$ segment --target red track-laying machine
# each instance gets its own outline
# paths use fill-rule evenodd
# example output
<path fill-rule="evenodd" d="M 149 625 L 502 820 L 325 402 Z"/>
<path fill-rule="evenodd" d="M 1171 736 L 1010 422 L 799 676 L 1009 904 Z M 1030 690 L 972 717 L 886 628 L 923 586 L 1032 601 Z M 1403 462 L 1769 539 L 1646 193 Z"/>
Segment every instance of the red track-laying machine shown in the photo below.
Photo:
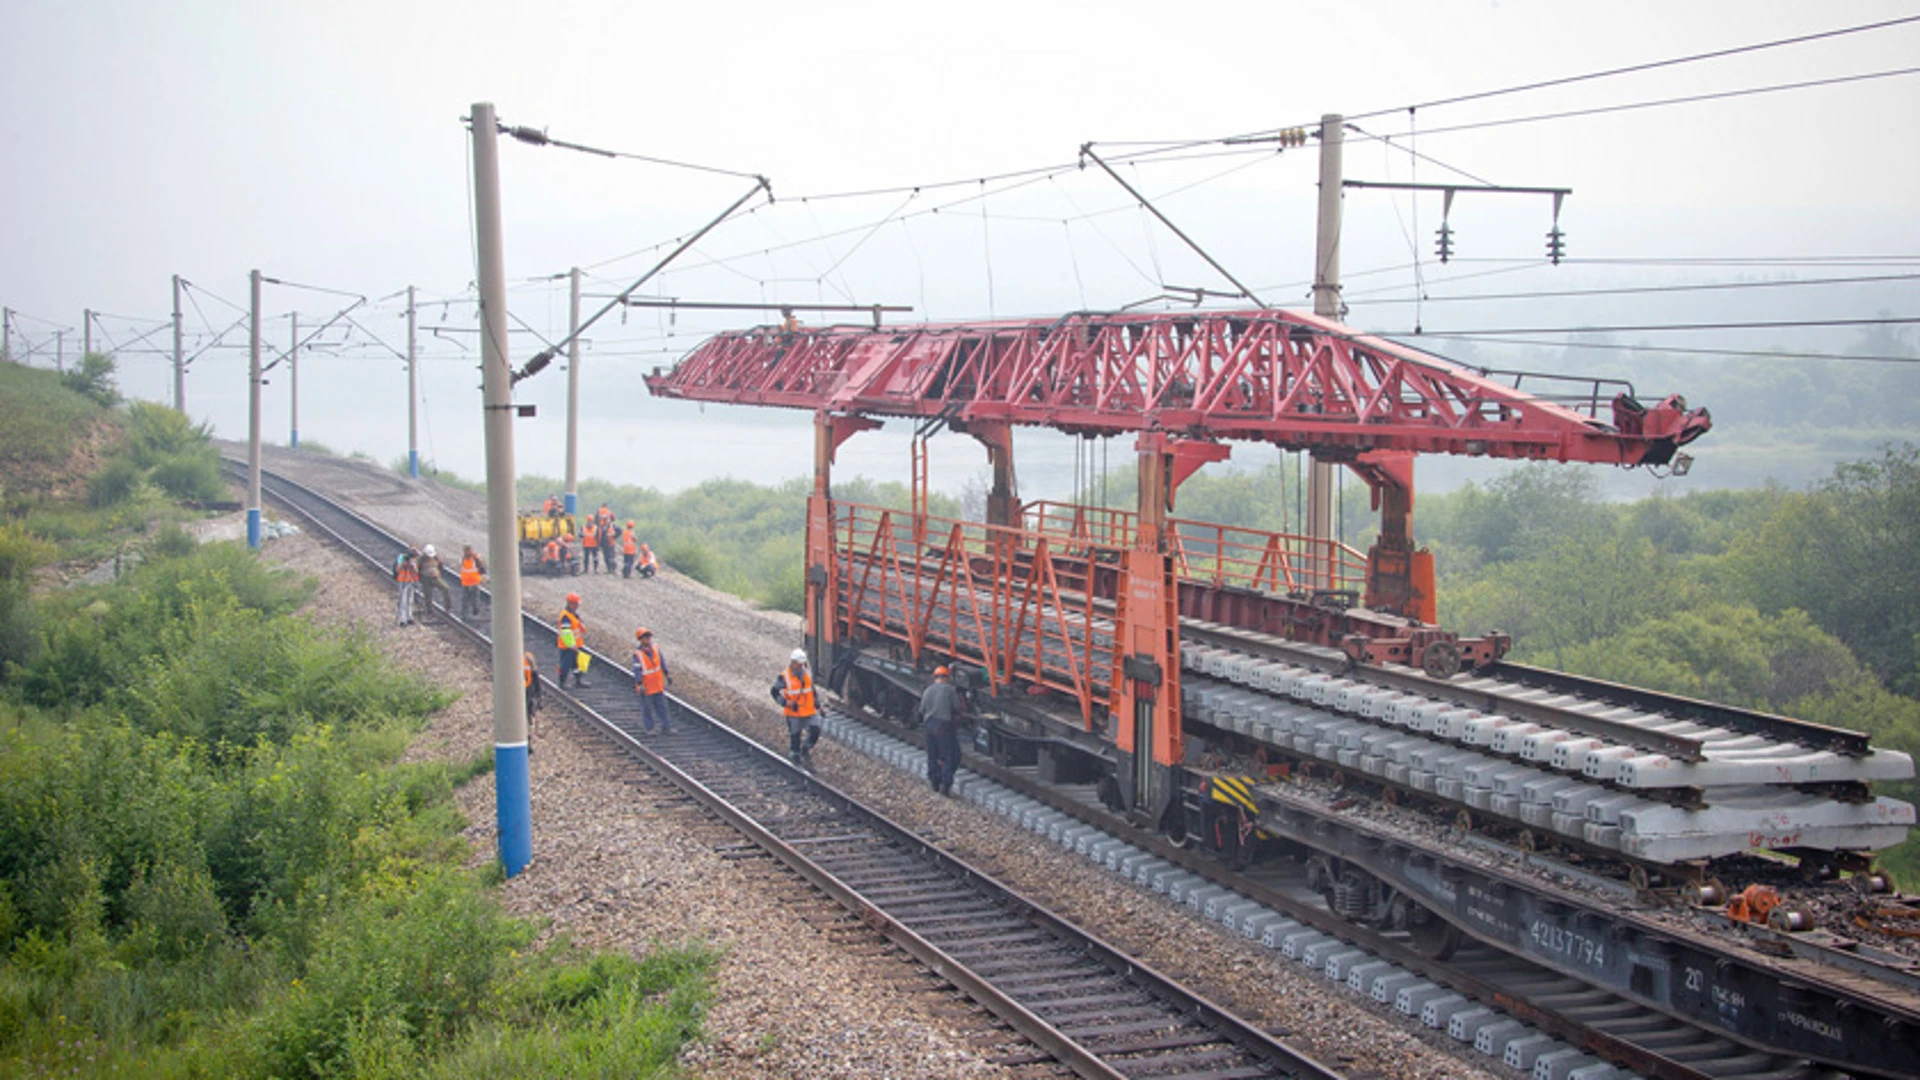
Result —
<path fill-rule="evenodd" d="M 927 648 L 980 665 L 995 691 L 1057 692 L 1078 704 L 1085 731 L 1112 742 L 1128 807 L 1149 814 L 1170 796 L 1164 771 L 1182 764 L 1180 619 L 1185 616 L 1344 649 L 1356 662 L 1409 664 L 1440 677 L 1497 660 L 1508 645 L 1503 637 L 1464 638 L 1436 627 L 1432 559 L 1412 543 L 1412 458 L 1419 453 L 1651 466 L 1674 466 L 1678 450 L 1710 429 L 1709 415 L 1674 396 L 1647 406 L 1623 383 L 1475 370 L 1305 313 L 1262 310 L 1156 314 L 1073 314 L 1054 319 L 882 328 L 773 326 L 717 335 L 647 384 L 655 396 L 812 410 L 816 418 L 815 473 L 806 537 L 808 645 L 822 671 L 832 671 L 842 651 L 877 636 L 893 640 L 917 664 Z M 1349 467 L 1369 485 L 1381 519 L 1377 542 L 1363 558 L 1333 542 L 1183 521 L 1172 516 L 1178 486 L 1204 464 L 1228 457 L 1230 440 L 1266 443 Z M 941 521 L 925 514 L 925 455 L 916 439 L 912 513 L 835 504 L 829 477 L 838 446 L 890 416 L 965 433 L 985 445 L 993 476 L 985 523 Z M 1135 435 L 1140 490 L 1132 513 L 1018 502 L 1010 429 L 1020 424 L 1085 436 Z"/>

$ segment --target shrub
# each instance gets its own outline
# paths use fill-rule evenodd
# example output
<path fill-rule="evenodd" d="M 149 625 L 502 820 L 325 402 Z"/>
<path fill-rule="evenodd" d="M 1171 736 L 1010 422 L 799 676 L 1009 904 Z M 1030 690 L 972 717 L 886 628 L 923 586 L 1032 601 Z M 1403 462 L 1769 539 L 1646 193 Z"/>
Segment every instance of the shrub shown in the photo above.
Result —
<path fill-rule="evenodd" d="M 110 354 L 90 352 L 83 355 L 74 368 L 61 375 L 61 382 L 66 388 L 85 397 L 103 407 L 113 407 L 120 400 L 114 380 L 116 362 Z"/>
<path fill-rule="evenodd" d="M 151 554 L 154 558 L 171 559 L 183 558 L 192 554 L 198 546 L 194 538 L 176 524 L 167 524 L 156 532 L 152 541 Z"/>
<path fill-rule="evenodd" d="M 210 448 L 165 455 L 155 462 L 149 475 L 150 481 L 176 499 L 184 501 L 192 500 L 209 501 L 220 498 L 225 490 L 221 477 L 217 459 Z"/>
<path fill-rule="evenodd" d="M 145 469 L 163 460 L 198 450 L 211 451 L 211 429 L 205 424 L 195 425 L 185 414 L 166 406 L 144 400 L 131 403 L 128 410 L 130 434 L 128 451 L 138 465 Z"/>
<path fill-rule="evenodd" d="M 142 478 L 141 469 L 131 460 L 121 456 L 112 459 L 87 482 L 87 500 L 89 505 L 95 508 L 104 508 L 118 505 L 131 497 Z"/>

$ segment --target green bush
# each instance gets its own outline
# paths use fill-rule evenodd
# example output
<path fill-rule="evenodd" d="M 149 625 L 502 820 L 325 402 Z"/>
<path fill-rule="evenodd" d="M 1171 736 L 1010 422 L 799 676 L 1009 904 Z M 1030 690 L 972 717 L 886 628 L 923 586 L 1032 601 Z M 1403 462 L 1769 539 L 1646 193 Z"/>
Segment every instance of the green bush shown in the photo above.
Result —
<path fill-rule="evenodd" d="M 149 468 L 164 460 L 199 451 L 211 452 L 211 428 L 205 423 L 196 425 L 184 414 L 167 406 L 145 401 L 134 401 L 128 407 L 129 435 L 128 453 L 141 468 Z"/>
<path fill-rule="evenodd" d="M 198 546 L 195 538 L 177 525 L 169 523 L 158 530 L 154 535 L 151 546 L 151 555 L 156 558 L 167 559 L 183 558 L 193 553 Z"/>
<path fill-rule="evenodd" d="M 83 355 L 74 367 L 61 376 L 62 385 L 103 407 L 113 407 L 120 400 L 114 380 L 116 362 L 110 354 L 88 352 Z"/>
<path fill-rule="evenodd" d="M 0 681 L 5 681 L 9 670 L 30 662 L 37 648 L 34 613 L 30 601 L 31 575 L 35 568 L 51 560 L 55 549 L 16 526 L 0 522 Z"/>
<path fill-rule="evenodd" d="M 153 466 L 149 474 L 150 481 L 178 501 L 212 501 L 220 498 L 226 493 L 216 455 L 209 449 L 162 456 Z"/>
<path fill-rule="evenodd" d="M 124 502 L 132 496 L 142 479 L 141 469 L 132 460 L 122 457 L 117 457 L 110 460 L 87 481 L 87 500 L 89 505 L 95 508 L 108 508 Z"/>

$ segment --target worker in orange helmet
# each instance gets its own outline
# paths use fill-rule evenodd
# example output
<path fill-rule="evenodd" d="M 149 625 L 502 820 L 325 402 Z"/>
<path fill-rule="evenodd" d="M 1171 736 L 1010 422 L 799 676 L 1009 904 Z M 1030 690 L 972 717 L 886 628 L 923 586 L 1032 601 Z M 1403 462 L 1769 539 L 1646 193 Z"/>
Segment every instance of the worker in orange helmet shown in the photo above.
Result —
<path fill-rule="evenodd" d="M 578 593 L 569 593 L 566 598 L 566 606 L 556 621 L 558 629 L 556 643 L 559 654 L 557 685 L 564 690 L 570 674 L 574 679 L 576 687 L 583 688 L 587 686 L 584 679 L 585 669 L 579 662 L 584 653 L 584 626 L 578 614 L 581 599 Z"/>
<path fill-rule="evenodd" d="M 621 538 L 621 549 L 623 557 L 622 572 L 623 578 L 630 578 L 634 567 L 638 549 L 634 529 L 635 522 L 630 519 L 625 522 L 625 526 Z"/>
<path fill-rule="evenodd" d="M 819 739 L 821 728 L 818 718 L 815 687 L 808 665 L 808 657 L 804 649 L 796 648 L 791 652 L 789 663 L 774 681 L 771 692 L 774 701 L 782 706 L 789 730 L 790 758 L 796 765 L 812 770 L 810 751 Z"/>
<path fill-rule="evenodd" d="M 543 573 L 557 576 L 560 572 L 560 548 L 557 536 L 548 539 L 542 550 L 541 559 L 541 569 Z"/>
<path fill-rule="evenodd" d="M 957 726 L 962 710 L 960 698 L 952 683 L 949 668 L 940 665 L 933 672 L 934 680 L 924 691 L 917 713 L 924 726 L 926 744 L 927 774 L 932 790 L 943 795 L 950 795 L 953 779 L 960 762 L 960 747 L 957 735 Z"/>
<path fill-rule="evenodd" d="M 643 578 L 653 578 L 657 571 L 657 561 L 647 544 L 641 543 L 639 547 L 638 568 Z"/>
<path fill-rule="evenodd" d="M 672 731 L 670 712 L 666 693 L 671 677 L 663 655 L 654 642 L 650 629 L 641 626 L 635 633 L 637 643 L 633 653 L 632 671 L 636 693 L 640 695 L 643 731 L 652 734 L 657 723 L 663 735 Z"/>

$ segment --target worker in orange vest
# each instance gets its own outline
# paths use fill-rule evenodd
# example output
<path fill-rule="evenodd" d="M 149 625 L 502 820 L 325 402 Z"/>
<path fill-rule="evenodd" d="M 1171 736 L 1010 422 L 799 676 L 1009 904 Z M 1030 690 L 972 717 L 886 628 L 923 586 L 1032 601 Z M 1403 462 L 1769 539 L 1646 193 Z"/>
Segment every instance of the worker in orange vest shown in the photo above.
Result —
<path fill-rule="evenodd" d="M 597 524 L 603 526 L 611 524 L 614 518 L 614 513 L 610 508 L 609 504 L 603 502 L 596 513 L 595 519 Z"/>
<path fill-rule="evenodd" d="M 472 545 L 468 544 L 464 548 L 459 570 L 463 593 L 462 597 L 461 618 L 477 618 L 480 612 L 479 589 L 486 571 L 486 566 L 473 549 Z"/>
<path fill-rule="evenodd" d="M 651 735 L 657 722 L 663 734 L 670 734 L 672 730 L 669 708 L 665 691 L 671 677 L 662 653 L 654 643 L 651 631 L 646 627 L 637 628 L 632 670 L 636 693 L 640 695 L 643 730 Z"/>
<path fill-rule="evenodd" d="M 634 529 L 634 522 L 630 518 L 626 523 L 621 539 L 621 548 L 623 557 L 622 572 L 623 578 L 630 578 L 633 570 L 638 549 Z"/>
<path fill-rule="evenodd" d="M 549 538 L 542 550 L 541 561 L 541 568 L 543 573 L 557 575 L 559 571 L 560 548 L 557 538 Z"/>
<path fill-rule="evenodd" d="M 578 614 L 578 610 L 581 599 L 578 593 L 569 593 L 566 598 L 566 606 L 556 621 L 558 627 L 556 640 L 559 656 L 557 685 L 564 690 L 570 674 L 574 679 L 576 687 L 585 688 L 584 671 L 579 662 L 584 650 L 584 626 Z"/>
<path fill-rule="evenodd" d="M 598 531 L 594 522 L 588 521 L 583 529 L 582 538 L 584 569 L 586 573 L 594 572 L 596 560 L 599 553 Z"/>
<path fill-rule="evenodd" d="M 819 739 L 821 728 L 818 720 L 815 688 L 804 649 L 797 648 L 791 653 L 789 663 L 775 680 L 771 691 L 774 701 L 782 706 L 789 730 L 790 758 L 796 765 L 812 770 L 810 751 Z"/>
<path fill-rule="evenodd" d="M 536 672 L 535 661 L 532 652 L 528 651 L 523 654 L 523 676 L 525 692 L 527 731 L 530 753 L 532 752 L 531 739 L 534 717 L 540 702 L 540 687 Z"/>
<path fill-rule="evenodd" d="M 418 591 L 419 573 L 419 552 L 410 545 L 396 561 L 394 575 L 398 590 L 397 625 L 409 625 L 414 622 L 412 610 L 414 600 Z"/>
<path fill-rule="evenodd" d="M 657 563 L 654 555 L 646 544 L 642 543 L 639 547 L 639 558 L 638 565 L 642 578 L 651 578 L 655 576 L 657 569 Z"/>
<path fill-rule="evenodd" d="M 561 573 L 570 575 L 578 572 L 574 561 L 574 538 L 571 531 L 564 531 L 559 538 L 559 569 Z"/>

